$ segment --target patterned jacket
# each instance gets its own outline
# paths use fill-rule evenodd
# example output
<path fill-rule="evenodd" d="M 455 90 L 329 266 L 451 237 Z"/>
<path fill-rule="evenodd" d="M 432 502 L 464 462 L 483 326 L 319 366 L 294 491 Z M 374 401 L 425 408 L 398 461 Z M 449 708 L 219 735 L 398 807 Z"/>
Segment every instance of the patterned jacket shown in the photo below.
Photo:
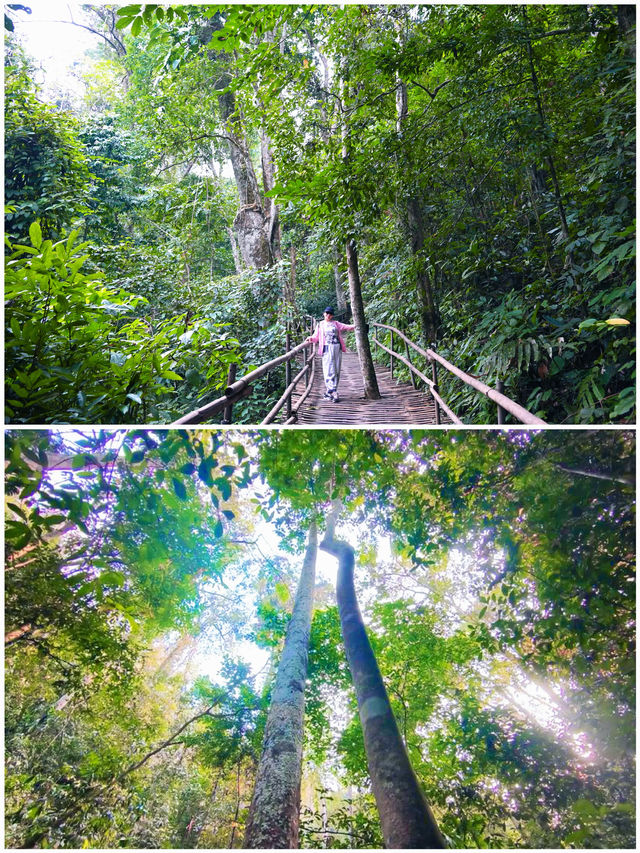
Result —
<path fill-rule="evenodd" d="M 318 342 L 318 354 L 322 355 L 325 343 L 325 330 L 329 321 L 323 320 L 318 323 L 315 329 L 313 335 L 309 336 L 306 340 L 310 342 Z M 338 321 L 330 321 L 336 328 L 338 338 L 342 351 L 346 352 L 346 347 L 343 339 L 342 332 L 351 331 L 355 329 L 354 325 L 343 324 Z"/>

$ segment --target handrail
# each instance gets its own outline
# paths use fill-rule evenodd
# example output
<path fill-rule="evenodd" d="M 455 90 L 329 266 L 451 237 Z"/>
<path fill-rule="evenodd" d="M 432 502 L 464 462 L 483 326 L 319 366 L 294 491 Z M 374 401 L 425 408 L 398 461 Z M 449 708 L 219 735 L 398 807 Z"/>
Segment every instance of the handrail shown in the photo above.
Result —
<path fill-rule="evenodd" d="M 312 390 L 315 375 L 316 363 L 316 359 L 312 356 L 308 363 L 311 363 L 311 371 L 307 387 L 299 399 L 289 418 L 285 421 L 285 425 L 289 425 L 297 422 L 297 418 L 301 407 Z"/>
<path fill-rule="evenodd" d="M 517 419 L 524 424 L 545 426 L 546 422 L 536 416 L 500 392 L 492 388 L 481 381 L 459 369 L 430 348 L 425 351 L 408 338 L 405 334 L 396 328 L 382 323 L 373 323 L 373 327 L 388 329 L 392 334 L 396 334 L 417 352 L 432 363 L 437 362 L 468 385 L 479 391 L 505 410 L 509 412 Z M 374 343 L 391 355 L 392 360 L 396 358 L 406 364 L 412 372 L 417 374 L 429 387 L 430 391 L 436 402 L 436 413 L 439 404 L 455 423 L 462 423 L 443 402 L 439 395 L 436 382 L 428 380 L 410 361 L 391 349 L 386 347 L 374 337 Z"/>
<path fill-rule="evenodd" d="M 283 354 L 269 361 L 228 385 L 223 396 L 201 407 L 190 412 L 171 424 L 171 426 L 200 423 L 218 413 L 237 401 L 249 395 L 252 389 L 251 384 L 278 366 L 293 359 L 299 353 L 314 345 L 305 341 Z M 287 401 L 285 396 L 282 402 Z M 296 381 L 301 377 L 297 377 Z"/>
<path fill-rule="evenodd" d="M 273 421 L 284 404 L 293 392 L 298 382 L 310 369 L 310 364 L 307 362 L 287 387 L 279 399 L 261 423 L 261 425 L 267 425 Z"/>
<path fill-rule="evenodd" d="M 380 342 L 374 339 L 375 343 L 382 349 L 394 357 L 402 361 L 414 373 L 428 385 L 432 396 L 436 402 L 446 413 L 454 424 L 462 425 L 463 423 L 448 406 L 439 394 L 435 383 L 429 379 L 408 360 L 399 354 L 389 349 Z"/>

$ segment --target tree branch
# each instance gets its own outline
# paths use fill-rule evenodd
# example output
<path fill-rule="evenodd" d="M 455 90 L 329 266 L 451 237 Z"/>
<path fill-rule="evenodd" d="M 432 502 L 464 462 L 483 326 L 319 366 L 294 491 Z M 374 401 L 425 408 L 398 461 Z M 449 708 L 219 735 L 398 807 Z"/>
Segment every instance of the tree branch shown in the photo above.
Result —
<path fill-rule="evenodd" d="M 629 486 L 635 486 L 635 476 L 634 472 L 619 474 L 610 471 L 591 470 L 580 468 L 574 468 L 563 465 L 559 463 L 553 463 L 556 468 L 566 473 L 595 478 L 623 484 Z"/>
<path fill-rule="evenodd" d="M 432 100 L 433 100 L 440 89 L 441 89 L 452 81 L 451 79 L 447 79 L 437 86 L 432 92 L 426 87 L 414 80 L 409 80 L 409 83 L 422 89 L 430 96 Z"/>

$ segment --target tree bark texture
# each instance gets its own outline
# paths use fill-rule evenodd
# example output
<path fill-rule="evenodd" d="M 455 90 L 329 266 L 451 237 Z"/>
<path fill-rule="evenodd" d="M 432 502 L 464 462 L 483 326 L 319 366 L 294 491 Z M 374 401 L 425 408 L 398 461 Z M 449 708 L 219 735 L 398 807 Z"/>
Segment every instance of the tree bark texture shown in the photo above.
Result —
<path fill-rule="evenodd" d="M 355 329 L 356 346 L 364 385 L 364 396 L 368 399 L 380 399 L 380 395 L 367 332 L 359 273 L 357 249 L 353 240 L 349 239 L 346 243 L 346 250 L 350 298 L 352 312 Z"/>
<path fill-rule="evenodd" d="M 354 551 L 350 544 L 334 539 L 332 525 L 328 525 L 327 534 L 320 547 L 338 558 L 337 598 L 344 643 L 356 693 L 363 733 L 369 773 L 380 818 L 385 847 L 399 849 L 443 849 L 446 845 L 412 768 L 397 726 L 374 654 L 368 639 L 357 601 L 353 579 L 354 569 Z"/>
<path fill-rule="evenodd" d="M 317 548 L 317 535 L 315 524 L 310 527 L 308 543 L 292 615 L 275 681 L 264 737 L 262 754 L 259 762 L 253 796 L 249 812 L 244 843 L 245 848 L 298 848 L 298 843 L 305 684 L 307 675 L 308 648 L 313 602 Z"/>

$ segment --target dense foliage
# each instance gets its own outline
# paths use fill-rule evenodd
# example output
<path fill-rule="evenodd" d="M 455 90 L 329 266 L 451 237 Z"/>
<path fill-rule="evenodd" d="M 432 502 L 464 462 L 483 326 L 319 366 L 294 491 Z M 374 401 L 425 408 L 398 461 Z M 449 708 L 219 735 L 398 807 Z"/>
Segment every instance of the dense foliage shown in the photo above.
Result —
<path fill-rule="evenodd" d="M 533 433 L 310 431 L 246 433 L 151 431 L 77 433 L 68 430 L 50 433 L 23 431 L 7 433 L 6 564 L 6 837 L 8 846 L 119 847 L 240 847 L 272 685 L 292 604 L 309 522 L 322 519 L 334 494 L 345 503 L 340 529 L 357 550 L 356 580 L 361 608 L 411 761 L 450 845 L 457 847 L 634 847 L 635 639 L 633 553 L 633 435 L 622 432 Z M 301 842 L 304 847 L 380 847 L 381 838 L 334 598 L 334 572 L 319 568 L 310 649 L 303 772 Z"/>
<path fill-rule="evenodd" d="M 491 384 L 502 380 L 509 395 L 548 421 L 560 423 L 633 422 L 634 414 L 635 7 L 586 5 L 330 6 L 134 6 L 85 7 L 86 21 L 103 38 L 85 70 L 86 94 L 72 114 L 40 103 L 26 59 L 11 36 L 6 79 L 6 168 L 11 274 L 19 276 L 43 312 L 49 287 L 69 297 L 74 326 L 66 351 L 51 325 L 40 349 L 29 335 L 30 300 L 20 294 L 8 303 L 8 405 L 13 422 L 170 420 L 219 394 L 231 359 L 243 370 L 282 352 L 284 323 L 345 297 L 344 245 L 350 238 L 358 248 L 367 321 L 392 324 Z M 28 251 L 28 228 L 38 220 L 45 240 L 59 241 L 75 226 L 87 244 L 81 274 L 102 272 L 107 290 L 120 293 L 124 307 L 114 315 L 87 292 L 87 324 L 97 344 L 87 349 L 75 306 L 85 286 Z M 444 396 L 466 421 L 493 422 L 487 401 L 453 378 L 443 376 Z M 102 383 L 106 372 L 105 339 L 121 338 L 105 400 L 78 399 L 77 386 L 93 376 Z M 242 422 L 257 422 L 281 387 L 282 376 L 271 376 L 236 413 Z M 39 381 L 51 387 L 38 401 L 30 393 Z M 166 365 L 154 366 L 153 352 L 166 355 Z M 193 337 L 179 347 L 180 326 Z"/>

